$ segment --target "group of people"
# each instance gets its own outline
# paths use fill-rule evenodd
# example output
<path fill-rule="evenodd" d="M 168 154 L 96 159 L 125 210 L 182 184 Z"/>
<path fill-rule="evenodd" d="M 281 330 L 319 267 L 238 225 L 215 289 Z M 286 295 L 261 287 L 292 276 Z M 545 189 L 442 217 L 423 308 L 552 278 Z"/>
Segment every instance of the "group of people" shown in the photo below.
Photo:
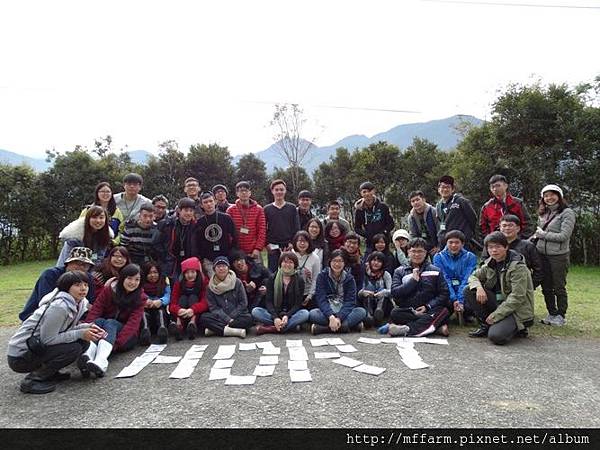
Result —
<path fill-rule="evenodd" d="M 533 291 L 541 284 L 549 315 L 541 322 L 557 326 L 564 325 L 567 307 L 566 277 L 569 261 L 569 242 L 576 219 L 559 186 L 548 185 L 542 188 L 536 228 L 523 202 L 509 193 L 507 179 L 499 174 L 490 178 L 491 199 L 483 205 L 478 219 L 470 201 L 456 192 L 454 178 L 446 175 L 438 181 L 439 202 L 433 207 L 421 191 L 411 192 L 407 229 L 396 229 L 389 207 L 377 197 L 375 186 L 369 182 L 361 183 L 352 224 L 341 216 L 342 203 L 332 199 L 322 220 L 314 215 L 310 191 L 300 191 L 297 206 L 286 200 L 286 182 L 275 179 L 270 186 L 273 202 L 263 207 L 253 200 L 250 183 L 242 180 L 235 185 L 236 202 L 229 204 L 227 187 L 220 184 L 202 194 L 197 178 L 186 178 L 183 188 L 185 195 L 171 211 L 167 197 L 160 195 L 150 200 L 140 194 L 144 182 L 139 174 L 128 174 L 123 180 L 124 192 L 114 194 L 106 181 L 96 186 L 94 203 L 83 208 L 80 217 L 62 230 L 63 247 L 55 267 L 44 270 L 19 317 L 23 323 L 9 343 L 8 364 L 16 372 L 29 373 L 21 383 L 22 392 L 43 393 L 54 390 L 58 382 L 70 375 L 59 370 L 75 361 L 83 376 L 105 376 L 110 353 L 150 344 L 153 336 L 161 344 L 171 336 L 178 340 L 212 335 L 244 337 L 253 326 L 258 334 L 300 331 L 306 325 L 312 334 L 349 332 L 374 327 L 382 334 L 402 336 L 448 335 L 449 317 L 455 314 L 461 322 L 479 320 L 479 327 L 468 335 L 475 337 L 487 336 L 496 344 L 505 344 L 517 335 L 527 336 L 527 328 L 533 324 Z M 483 262 L 478 266 L 480 250 Z"/>

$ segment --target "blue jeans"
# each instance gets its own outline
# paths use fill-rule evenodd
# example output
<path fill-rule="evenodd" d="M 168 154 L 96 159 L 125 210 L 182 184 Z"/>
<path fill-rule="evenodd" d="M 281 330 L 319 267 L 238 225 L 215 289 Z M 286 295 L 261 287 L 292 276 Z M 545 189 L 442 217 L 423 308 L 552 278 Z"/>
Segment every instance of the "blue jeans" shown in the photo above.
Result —
<path fill-rule="evenodd" d="M 349 329 L 357 325 L 365 319 L 367 315 L 367 313 L 365 309 L 361 307 L 354 307 L 350 313 L 346 317 L 342 322 L 342 326 L 347 326 Z M 316 308 L 310 311 L 309 318 L 310 322 L 316 324 L 325 326 L 329 326 L 329 319 L 323 313 L 320 309 Z"/>
<path fill-rule="evenodd" d="M 114 344 L 116 340 L 118 334 L 121 330 L 123 328 L 123 324 L 116 320 L 112 319 L 99 318 L 94 321 L 94 323 L 106 331 L 108 334 L 105 340 L 112 344 Z"/>
<path fill-rule="evenodd" d="M 309 319 L 309 314 L 308 310 L 304 309 L 300 309 L 291 316 L 292 317 L 288 316 L 288 322 L 282 331 L 285 332 L 291 329 L 292 330 L 297 326 L 308 321 Z M 256 307 L 252 309 L 252 317 L 257 321 L 264 324 L 269 325 L 274 325 L 274 319 L 267 309 L 260 307 Z"/>

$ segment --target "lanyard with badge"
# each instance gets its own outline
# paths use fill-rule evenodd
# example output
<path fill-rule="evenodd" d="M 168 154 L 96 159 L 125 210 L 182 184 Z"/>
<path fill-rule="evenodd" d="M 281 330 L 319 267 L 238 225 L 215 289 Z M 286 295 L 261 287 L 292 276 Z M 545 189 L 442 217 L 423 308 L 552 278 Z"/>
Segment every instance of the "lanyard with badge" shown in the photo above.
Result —
<path fill-rule="evenodd" d="M 446 231 L 446 225 L 445 223 L 451 209 L 455 202 L 455 198 L 456 194 L 453 194 L 453 195 L 449 203 L 445 207 L 443 200 L 442 200 L 438 213 L 440 221 L 440 231 Z"/>

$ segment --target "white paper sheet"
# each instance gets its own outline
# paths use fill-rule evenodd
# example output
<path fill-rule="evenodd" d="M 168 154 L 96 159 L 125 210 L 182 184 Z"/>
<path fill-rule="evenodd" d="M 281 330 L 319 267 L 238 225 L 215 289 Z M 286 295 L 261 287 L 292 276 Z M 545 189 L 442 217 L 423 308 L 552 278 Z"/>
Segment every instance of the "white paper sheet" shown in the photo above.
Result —
<path fill-rule="evenodd" d="M 163 351 L 166 348 L 167 344 L 151 344 L 145 351 L 145 353 L 159 353 Z"/>
<path fill-rule="evenodd" d="M 341 358 L 332 360 L 334 363 L 342 365 L 348 367 L 352 368 L 360 365 L 363 364 L 362 362 L 354 359 L 343 356 Z"/>
<path fill-rule="evenodd" d="M 327 340 L 328 344 L 334 346 L 341 345 L 345 345 L 345 343 L 343 340 L 343 339 L 337 337 L 335 338 L 328 338 Z"/>
<path fill-rule="evenodd" d="M 381 343 L 388 344 L 396 344 L 402 342 L 404 342 L 404 338 L 402 337 L 384 337 L 386 338 L 381 338 Z"/>
<path fill-rule="evenodd" d="M 114 378 L 122 378 L 131 377 L 136 375 L 155 359 L 160 353 L 143 353 L 142 355 L 137 357 L 126 367 L 119 372 Z"/>
<path fill-rule="evenodd" d="M 255 343 L 257 348 L 262 349 L 264 349 L 268 347 L 274 347 L 273 343 L 271 341 L 268 341 L 264 342 L 259 342 Z"/>
<path fill-rule="evenodd" d="M 259 365 L 277 365 L 278 363 L 278 356 L 276 355 L 271 355 L 267 356 L 261 356 L 259 360 Z"/>
<path fill-rule="evenodd" d="M 272 376 L 274 372 L 276 366 L 274 365 L 265 366 L 257 365 L 254 370 L 253 375 L 263 377 L 268 376 Z"/>
<path fill-rule="evenodd" d="M 307 361 L 308 359 L 308 355 L 306 349 L 303 347 L 292 347 L 288 348 L 289 355 L 289 359 L 295 361 Z"/>
<path fill-rule="evenodd" d="M 183 358 L 184 359 L 201 359 L 203 356 L 204 352 L 202 351 L 196 351 L 193 349 L 189 349 L 185 354 Z"/>
<path fill-rule="evenodd" d="M 360 337 L 358 340 L 358 342 L 369 344 L 379 344 L 381 343 L 381 339 L 377 339 L 365 337 Z"/>
<path fill-rule="evenodd" d="M 330 345 L 327 338 L 322 338 L 324 339 L 310 339 L 310 340 L 312 347 L 317 347 L 326 346 Z"/>
<path fill-rule="evenodd" d="M 248 351 L 257 349 L 256 344 L 257 343 L 239 343 L 239 350 L 242 351 Z"/>
<path fill-rule="evenodd" d="M 232 345 L 219 345 L 217 353 L 213 358 L 214 359 L 231 359 L 231 358 L 235 353 L 236 345 L 234 344 Z"/>
<path fill-rule="evenodd" d="M 313 356 L 317 359 L 325 359 L 340 358 L 340 354 L 337 352 L 315 352 Z"/>
<path fill-rule="evenodd" d="M 209 381 L 226 379 L 230 376 L 231 368 L 211 368 L 211 370 L 209 376 Z"/>
<path fill-rule="evenodd" d="M 288 370 L 308 370 L 307 361 L 301 360 L 289 360 L 288 363 Z"/>
<path fill-rule="evenodd" d="M 264 356 L 271 355 L 279 355 L 281 351 L 282 350 L 278 347 L 267 347 L 262 350 L 262 355 L 266 355 Z"/>
<path fill-rule="evenodd" d="M 230 359 L 228 360 L 216 360 L 214 364 L 213 363 L 213 368 L 218 369 L 227 368 L 231 368 L 233 365 L 235 360 L 234 359 Z"/>
<path fill-rule="evenodd" d="M 231 375 L 225 380 L 225 385 L 250 385 L 254 384 L 256 380 L 256 376 L 255 375 L 243 376 L 235 376 Z"/>
<path fill-rule="evenodd" d="M 345 344 L 347 345 L 340 345 L 336 346 L 337 350 L 342 353 L 351 353 L 359 351 L 353 346 L 349 344 Z"/>
<path fill-rule="evenodd" d="M 195 344 L 190 347 L 190 350 L 192 350 L 196 352 L 203 352 L 208 348 L 208 344 Z"/>
<path fill-rule="evenodd" d="M 402 359 L 402 361 L 409 369 L 413 370 L 425 368 L 429 367 L 429 365 L 421 360 L 415 360 L 407 359 L 409 360 Z"/>
<path fill-rule="evenodd" d="M 169 378 L 180 379 L 184 379 L 190 377 L 199 361 L 199 359 L 182 359 L 177 366 L 174 371 L 170 374 Z"/>
<path fill-rule="evenodd" d="M 312 382 L 312 378 L 309 370 L 290 370 L 289 372 L 291 381 L 294 382 Z"/>
<path fill-rule="evenodd" d="M 372 375 L 378 376 L 383 373 L 387 369 L 374 366 L 367 365 L 365 364 L 361 364 L 361 365 L 354 367 L 353 370 L 359 372 Z"/>
<path fill-rule="evenodd" d="M 167 356 L 159 355 L 153 360 L 152 364 L 170 364 L 179 362 L 181 360 L 181 356 Z"/>
<path fill-rule="evenodd" d="M 290 348 L 291 347 L 301 347 L 303 346 L 301 338 L 300 340 L 293 340 L 287 339 L 286 342 L 286 347 Z"/>

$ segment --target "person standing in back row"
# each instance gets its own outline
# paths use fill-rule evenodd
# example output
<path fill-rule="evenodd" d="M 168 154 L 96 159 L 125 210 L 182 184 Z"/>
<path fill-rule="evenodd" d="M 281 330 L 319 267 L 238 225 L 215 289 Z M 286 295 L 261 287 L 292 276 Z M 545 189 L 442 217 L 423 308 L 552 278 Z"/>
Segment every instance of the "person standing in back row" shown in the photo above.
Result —
<path fill-rule="evenodd" d="M 282 251 L 288 251 L 292 250 L 291 243 L 296 232 L 300 230 L 300 223 L 297 209 L 293 204 L 285 201 L 286 189 L 286 183 L 280 179 L 275 179 L 269 187 L 274 198 L 274 202 L 265 206 L 264 211 L 266 219 L 267 229 L 268 265 L 269 270 L 273 273 L 277 270 L 280 255 Z"/>
<path fill-rule="evenodd" d="M 301 230 L 304 230 L 307 224 L 310 219 L 315 218 L 311 210 L 312 199 L 312 195 L 310 191 L 306 190 L 302 190 L 298 195 L 298 206 L 297 208 L 299 216 Z"/>
<path fill-rule="evenodd" d="M 445 237 L 448 232 L 454 230 L 459 230 L 465 235 L 465 249 L 474 253 L 479 249 L 481 249 L 481 245 L 475 240 L 475 233 L 477 222 L 477 215 L 469 200 L 464 197 L 455 191 L 455 181 L 453 177 L 446 175 L 440 178 L 438 184 L 438 192 L 441 198 L 436 205 L 436 210 L 439 222 L 438 237 L 439 247 L 443 248 L 446 243 Z"/>
<path fill-rule="evenodd" d="M 150 203 L 151 200 L 138 193 L 142 190 L 143 180 L 142 176 L 136 173 L 129 173 L 123 178 L 124 192 L 118 193 L 113 195 L 117 207 L 123 215 L 124 223 L 129 220 L 137 218 L 141 205 L 145 203 Z"/>
<path fill-rule="evenodd" d="M 380 233 L 384 234 L 387 243 L 389 244 L 391 232 L 394 228 L 394 221 L 390 214 L 389 207 L 375 196 L 376 192 L 375 187 L 371 182 L 363 182 L 359 188 L 360 194 L 362 198 L 355 202 L 355 214 L 354 218 L 355 232 L 365 238 L 367 247 L 365 253 L 369 254 L 374 250 L 373 245 L 373 236 Z"/>

